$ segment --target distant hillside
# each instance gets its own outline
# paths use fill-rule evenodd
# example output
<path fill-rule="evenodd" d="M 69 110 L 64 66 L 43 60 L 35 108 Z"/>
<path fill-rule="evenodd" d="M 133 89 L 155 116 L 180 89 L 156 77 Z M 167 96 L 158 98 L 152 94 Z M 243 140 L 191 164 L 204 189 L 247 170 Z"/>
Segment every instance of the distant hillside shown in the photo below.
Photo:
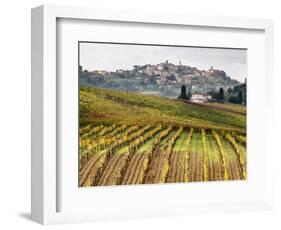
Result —
<path fill-rule="evenodd" d="M 219 105 L 213 106 L 202 106 L 191 104 L 189 104 L 179 100 L 147 95 L 142 95 L 135 93 L 124 92 L 117 90 L 104 89 L 91 87 L 80 87 L 80 122 L 82 126 L 90 123 L 134 125 L 154 125 L 161 124 L 164 126 L 184 126 L 198 128 L 208 128 L 232 130 L 236 130 L 242 132 L 246 132 L 246 115 L 240 114 L 239 111 L 244 111 L 242 106 L 238 105 L 223 107 Z"/>
<path fill-rule="evenodd" d="M 118 89 L 130 92 L 140 92 L 146 94 L 152 94 L 166 97 L 175 98 L 179 96 L 181 86 L 185 85 L 190 92 L 205 93 L 212 91 L 216 91 L 220 88 L 227 90 L 241 84 L 239 81 L 232 79 L 222 70 L 217 70 L 212 67 L 208 70 L 200 70 L 195 67 L 191 67 L 180 63 L 177 65 L 170 63 L 168 61 L 155 65 L 149 64 L 140 66 L 136 65 L 130 70 L 125 70 L 119 69 L 114 72 L 100 71 L 97 70 L 93 71 L 83 70 L 81 66 L 79 71 L 80 83 L 81 86 L 93 86 L 111 89 Z"/>

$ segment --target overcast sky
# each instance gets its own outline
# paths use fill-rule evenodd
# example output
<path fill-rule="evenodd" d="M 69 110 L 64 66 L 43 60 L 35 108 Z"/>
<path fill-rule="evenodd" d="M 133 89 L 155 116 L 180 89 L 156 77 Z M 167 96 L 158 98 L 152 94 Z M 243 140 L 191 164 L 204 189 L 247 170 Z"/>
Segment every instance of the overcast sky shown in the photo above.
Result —
<path fill-rule="evenodd" d="M 80 43 L 80 64 L 85 69 L 90 71 L 95 70 L 115 71 L 117 69 L 125 69 L 129 70 L 133 68 L 134 65 L 155 64 L 161 63 L 167 60 L 172 63 L 177 64 L 181 61 L 182 65 L 188 65 L 194 67 L 196 67 L 201 70 L 207 70 L 212 66 L 216 69 L 224 70 L 231 78 L 244 82 L 244 80 L 247 76 L 247 50 L 229 49 L 201 48 L 185 47 L 148 46 L 142 45 L 131 45 L 109 44 L 87 43 Z"/>

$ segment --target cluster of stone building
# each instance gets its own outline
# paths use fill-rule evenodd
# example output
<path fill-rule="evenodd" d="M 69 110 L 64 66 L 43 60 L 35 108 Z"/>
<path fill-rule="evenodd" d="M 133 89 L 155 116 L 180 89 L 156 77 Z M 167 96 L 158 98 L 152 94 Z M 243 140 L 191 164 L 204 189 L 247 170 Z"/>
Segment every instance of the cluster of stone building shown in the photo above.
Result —
<path fill-rule="evenodd" d="M 208 92 L 213 91 L 217 91 L 221 88 L 226 90 L 240 84 L 239 82 L 228 77 L 224 71 L 215 69 L 211 67 L 207 70 L 200 70 L 196 67 L 192 67 L 187 65 L 183 65 L 180 60 L 178 64 L 174 64 L 166 60 L 165 62 L 157 64 L 136 65 L 130 70 L 119 69 L 114 72 L 110 72 L 102 70 L 95 70 L 88 73 L 93 77 L 102 77 L 106 81 L 112 81 L 109 79 L 135 79 L 136 81 L 134 88 L 140 91 L 144 90 L 159 91 L 163 89 L 169 90 L 175 94 L 179 91 L 181 86 L 185 85 L 188 91 L 192 93 L 191 101 L 197 103 L 202 103 L 211 100 L 210 96 L 208 96 Z"/>
<path fill-rule="evenodd" d="M 214 90 L 214 86 L 209 84 L 211 81 L 219 78 L 223 80 L 230 79 L 223 70 L 217 70 L 212 67 L 207 70 L 200 70 L 195 67 L 191 67 L 186 65 L 182 65 L 180 60 L 178 65 L 171 63 L 167 61 L 155 65 L 149 64 L 141 66 L 134 66 L 134 71 L 148 75 L 153 77 L 156 81 L 158 85 L 168 84 L 171 85 L 178 85 L 183 84 L 191 87 L 191 91 L 195 91 L 199 90 L 205 92 L 205 93 L 211 90 Z M 217 84 L 216 88 L 218 89 L 221 87 L 227 90 L 228 86 L 224 85 Z"/>

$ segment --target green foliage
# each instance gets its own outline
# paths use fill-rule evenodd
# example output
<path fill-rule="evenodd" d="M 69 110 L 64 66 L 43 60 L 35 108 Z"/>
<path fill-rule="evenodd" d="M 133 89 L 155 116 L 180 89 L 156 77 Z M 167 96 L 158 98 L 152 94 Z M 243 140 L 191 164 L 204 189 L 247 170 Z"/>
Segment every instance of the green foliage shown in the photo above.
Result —
<path fill-rule="evenodd" d="M 220 97 L 219 94 L 220 93 L 215 91 L 211 91 L 207 94 L 211 96 L 214 101 L 219 101 Z"/>
<path fill-rule="evenodd" d="M 244 83 L 236 86 L 232 89 L 228 89 L 227 94 L 228 101 L 231 103 L 240 104 L 246 104 L 246 99 L 247 95 L 246 90 L 247 86 L 246 83 Z"/>
<path fill-rule="evenodd" d="M 230 96 L 228 100 L 230 103 L 236 104 L 240 104 L 238 98 L 235 96 Z"/>
<path fill-rule="evenodd" d="M 237 95 L 230 96 L 228 100 L 230 103 L 238 104 L 242 104 L 243 100 L 243 97 L 242 92 L 240 89 Z"/>

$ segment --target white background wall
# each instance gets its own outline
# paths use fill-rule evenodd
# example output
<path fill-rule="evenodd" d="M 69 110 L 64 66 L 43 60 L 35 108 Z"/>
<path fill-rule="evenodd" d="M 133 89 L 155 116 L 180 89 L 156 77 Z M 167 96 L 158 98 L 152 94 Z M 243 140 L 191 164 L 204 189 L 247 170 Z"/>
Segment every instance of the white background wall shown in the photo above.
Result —
<path fill-rule="evenodd" d="M 1 229 L 37 229 L 41 226 L 29 221 L 30 205 L 30 8 L 43 4 L 62 4 L 98 7 L 106 8 L 168 11 L 178 13 L 235 16 L 271 18 L 275 20 L 275 54 L 276 96 L 281 100 L 280 90 L 280 79 L 276 76 L 281 76 L 279 61 L 281 57 L 281 18 L 279 1 L 267 0 L 258 1 L 242 0 L 196 0 L 192 1 L 182 0 L 105 0 L 100 1 L 94 0 L 51 0 L 47 1 L 25 0 L 6 0 L 1 2 L 0 13 L 0 47 L 1 67 L 0 74 L 1 78 L 0 89 L 1 110 L 0 115 L 0 147 L 1 151 L 0 166 L 0 223 Z M 191 229 L 281 229 L 281 204 L 280 200 L 281 192 L 280 182 L 275 184 L 275 199 L 276 209 L 272 212 L 239 213 L 228 215 L 213 215 L 191 216 L 180 218 L 157 219 L 105 222 L 90 224 L 52 226 L 46 228 L 59 229 L 75 229 L 79 228 L 90 229 L 143 229 L 147 228 L 162 229 L 184 228 Z M 278 141 L 277 137 L 280 126 L 280 108 L 276 108 L 276 135 L 272 135 L 276 140 L 276 155 L 281 153 L 278 149 Z M 280 171 L 278 167 L 281 157 L 277 155 L 275 164 L 276 180 L 280 180 Z"/>

